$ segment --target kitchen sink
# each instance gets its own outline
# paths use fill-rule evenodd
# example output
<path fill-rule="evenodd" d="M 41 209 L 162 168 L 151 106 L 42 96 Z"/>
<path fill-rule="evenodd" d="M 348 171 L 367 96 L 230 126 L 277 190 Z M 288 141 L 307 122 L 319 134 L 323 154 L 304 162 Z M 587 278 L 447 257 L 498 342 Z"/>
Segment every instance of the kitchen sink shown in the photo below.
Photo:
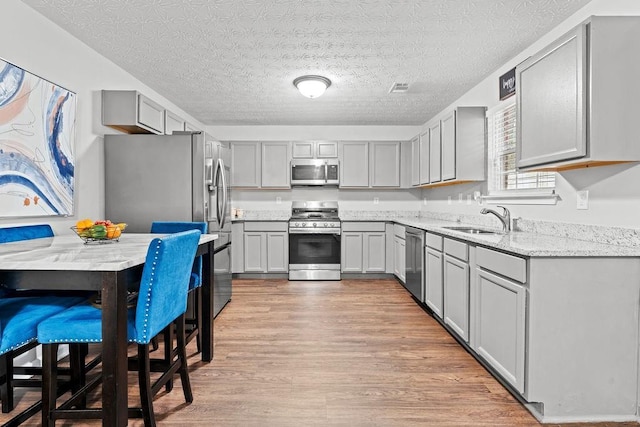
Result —
<path fill-rule="evenodd" d="M 458 231 L 470 234 L 502 234 L 501 232 L 497 231 L 478 228 L 466 226 L 450 226 L 448 227 L 443 227 L 443 228 L 451 230 Z"/>

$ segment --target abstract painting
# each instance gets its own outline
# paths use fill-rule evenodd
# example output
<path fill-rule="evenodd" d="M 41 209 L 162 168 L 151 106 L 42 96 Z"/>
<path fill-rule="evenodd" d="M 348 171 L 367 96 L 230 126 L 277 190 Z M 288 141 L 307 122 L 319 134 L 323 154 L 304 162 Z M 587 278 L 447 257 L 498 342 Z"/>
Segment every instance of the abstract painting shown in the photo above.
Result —
<path fill-rule="evenodd" d="M 0 59 L 0 217 L 63 216 L 73 215 L 74 185 L 74 157 L 76 102 L 76 94 L 10 63 Z"/>

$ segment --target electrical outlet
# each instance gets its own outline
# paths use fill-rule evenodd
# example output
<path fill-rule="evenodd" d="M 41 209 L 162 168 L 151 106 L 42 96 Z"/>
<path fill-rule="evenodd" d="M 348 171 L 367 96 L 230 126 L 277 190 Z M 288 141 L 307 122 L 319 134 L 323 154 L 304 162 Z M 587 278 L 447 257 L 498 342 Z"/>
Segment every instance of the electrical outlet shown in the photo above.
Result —
<path fill-rule="evenodd" d="M 282 198 L 280 197 L 276 197 L 276 204 L 281 204 L 282 202 Z"/>
<path fill-rule="evenodd" d="M 588 190 L 583 190 L 585 191 L 578 191 L 577 194 L 577 203 L 576 208 L 579 210 L 588 210 L 589 192 Z"/>
<path fill-rule="evenodd" d="M 458 203 L 461 204 L 463 203 L 463 194 L 461 193 L 459 193 L 458 198 Z"/>
<path fill-rule="evenodd" d="M 472 195 L 470 194 L 467 195 L 467 199 L 466 203 L 467 205 L 471 205 L 472 203 Z"/>
<path fill-rule="evenodd" d="M 373 204 L 375 205 L 379 204 L 379 199 L 378 197 L 374 197 L 373 200 Z"/>
<path fill-rule="evenodd" d="M 427 199 L 425 196 L 423 199 L 423 205 L 425 205 L 426 207 L 427 203 Z"/>
<path fill-rule="evenodd" d="M 451 196 L 448 196 L 448 205 L 451 205 L 452 203 L 452 201 Z"/>

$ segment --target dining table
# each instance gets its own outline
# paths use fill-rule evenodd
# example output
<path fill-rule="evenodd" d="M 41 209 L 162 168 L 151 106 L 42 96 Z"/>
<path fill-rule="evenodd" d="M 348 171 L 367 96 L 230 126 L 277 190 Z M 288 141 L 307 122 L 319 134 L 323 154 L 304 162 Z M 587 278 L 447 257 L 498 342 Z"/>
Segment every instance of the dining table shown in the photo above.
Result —
<path fill-rule="evenodd" d="M 71 232 L 57 236 L 0 244 L 0 285 L 12 289 L 78 291 L 95 291 L 101 293 L 102 331 L 102 426 L 126 426 L 128 422 L 127 351 L 127 294 L 139 284 L 149 245 L 154 238 L 161 237 L 161 234 L 123 233 L 118 240 L 103 242 L 85 242 Z M 215 234 L 201 234 L 196 256 L 203 257 L 203 270 L 201 294 L 202 325 L 201 336 L 201 359 L 207 363 L 213 359 L 213 263 L 214 241 L 219 237 Z"/>

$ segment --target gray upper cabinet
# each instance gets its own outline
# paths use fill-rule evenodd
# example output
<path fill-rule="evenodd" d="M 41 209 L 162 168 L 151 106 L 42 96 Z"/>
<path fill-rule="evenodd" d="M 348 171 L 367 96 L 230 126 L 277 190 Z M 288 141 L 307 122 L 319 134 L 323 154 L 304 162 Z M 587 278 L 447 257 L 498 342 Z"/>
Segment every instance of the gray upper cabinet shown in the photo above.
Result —
<path fill-rule="evenodd" d="M 261 187 L 266 188 L 290 188 L 290 142 L 263 142 L 262 146 Z"/>
<path fill-rule="evenodd" d="M 164 123 L 165 124 L 164 131 L 165 134 L 170 135 L 175 131 L 184 131 L 184 127 L 186 122 L 179 116 L 173 113 L 168 110 L 165 110 L 165 114 Z"/>
<path fill-rule="evenodd" d="M 292 143 L 292 158 L 337 158 L 338 156 L 338 143 L 335 141 L 296 141 Z"/>
<path fill-rule="evenodd" d="M 184 131 L 195 132 L 200 132 L 203 131 L 199 128 L 197 126 L 185 121 L 184 124 Z"/>
<path fill-rule="evenodd" d="M 351 187 L 353 188 L 361 187 L 369 188 L 369 142 L 343 142 L 339 144 L 340 160 L 340 187 Z"/>
<path fill-rule="evenodd" d="M 454 180 L 456 177 L 456 147 L 455 120 L 456 112 L 454 110 L 441 119 L 441 142 L 442 146 L 441 157 L 441 167 L 442 181 Z"/>
<path fill-rule="evenodd" d="M 233 142 L 231 145 L 231 186 L 238 187 L 258 188 L 261 184 L 261 142 Z"/>
<path fill-rule="evenodd" d="M 441 181 L 441 132 L 440 121 L 437 121 L 429 127 L 429 182 L 432 183 L 436 183 Z"/>
<path fill-rule="evenodd" d="M 411 186 L 420 186 L 420 137 L 419 135 L 411 140 Z"/>
<path fill-rule="evenodd" d="M 102 90 L 102 124 L 127 133 L 137 134 L 138 133 L 165 134 L 165 108 L 136 91 L 132 90 L 120 91 L 122 90 Z"/>
<path fill-rule="evenodd" d="M 370 172 L 371 176 L 370 181 L 372 187 L 400 187 L 400 163 L 401 147 L 400 142 L 370 142 L 370 153 L 371 157 L 370 164 Z"/>
<path fill-rule="evenodd" d="M 429 158 L 430 149 L 429 144 L 429 132 L 424 132 L 426 133 L 421 134 L 419 140 L 419 151 L 420 155 L 419 166 L 419 177 L 420 185 L 428 184 L 430 176 L 429 173 L 429 167 L 430 163 Z"/>
<path fill-rule="evenodd" d="M 640 39 L 640 17 L 592 17 L 516 67 L 517 136 L 517 166 L 522 169 L 559 170 L 640 160 L 640 147 L 638 143 L 636 122 L 640 114 L 640 104 L 632 94 L 640 92 L 640 57 L 637 53 L 637 46 Z"/>
<path fill-rule="evenodd" d="M 437 118 L 429 124 L 430 146 L 430 179 L 429 186 L 437 186 L 476 181 L 482 181 L 486 179 L 486 106 L 472 107 L 461 106 L 454 109 Z"/>

